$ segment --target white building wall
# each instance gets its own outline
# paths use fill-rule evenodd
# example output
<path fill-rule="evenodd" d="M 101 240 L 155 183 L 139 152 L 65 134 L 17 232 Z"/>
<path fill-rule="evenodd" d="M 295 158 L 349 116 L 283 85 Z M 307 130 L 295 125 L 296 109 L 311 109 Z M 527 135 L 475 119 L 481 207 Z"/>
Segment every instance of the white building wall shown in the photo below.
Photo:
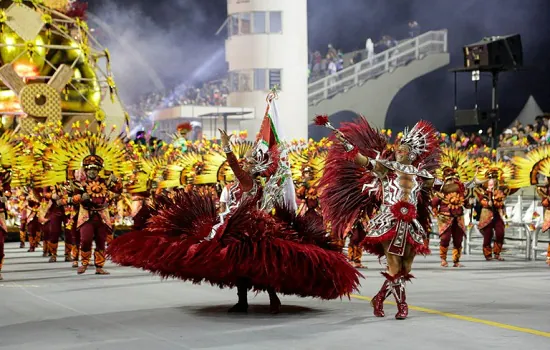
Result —
<path fill-rule="evenodd" d="M 307 138 L 308 126 L 308 109 L 307 94 L 308 90 L 307 71 L 307 54 L 308 50 L 307 33 L 307 0 L 228 0 L 228 15 L 233 19 L 228 22 L 228 30 L 240 29 L 237 33 L 231 33 L 226 41 L 226 59 L 228 63 L 232 90 L 228 98 L 229 107 L 254 107 L 256 112 L 255 119 L 241 122 L 241 128 L 247 130 L 250 138 L 253 138 L 259 129 L 266 105 L 265 98 L 269 90 L 269 70 L 281 70 L 279 98 L 277 104 L 280 116 L 280 133 L 286 138 Z M 270 12 L 281 12 L 281 32 L 276 33 L 270 32 Z M 266 12 L 265 19 L 266 33 L 259 33 L 257 29 L 262 27 L 260 21 L 256 21 L 256 16 L 262 17 L 261 12 Z M 264 76 L 266 84 L 262 84 L 262 78 L 255 78 L 255 74 Z M 261 90 L 255 84 L 259 86 L 265 85 Z"/>

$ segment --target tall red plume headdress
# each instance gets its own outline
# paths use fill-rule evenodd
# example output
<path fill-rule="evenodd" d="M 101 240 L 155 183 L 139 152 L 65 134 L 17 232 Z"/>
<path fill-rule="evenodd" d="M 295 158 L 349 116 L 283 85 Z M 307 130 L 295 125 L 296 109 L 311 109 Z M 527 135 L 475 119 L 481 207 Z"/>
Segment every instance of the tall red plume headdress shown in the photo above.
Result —
<path fill-rule="evenodd" d="M 186 122 L 182 123 L 177 126 L 177 130 L 178 132 L 185 131 L 189 132 L 192 131 L 192 126 L 190 122 Z"/>
<path fill-rule="evenodd" d="M 439 148 L 439 143 L 437 135 L 437 131 L 433 125 L 427 121 L 421 120 L 415 124 L 415 125 L 410 131 L 407 127 L 403 132 L 403 135 L 398 142 L 399 145 L 406 145 L 410 148 L 411 160 L 416 163 L 420 162 Z"/>

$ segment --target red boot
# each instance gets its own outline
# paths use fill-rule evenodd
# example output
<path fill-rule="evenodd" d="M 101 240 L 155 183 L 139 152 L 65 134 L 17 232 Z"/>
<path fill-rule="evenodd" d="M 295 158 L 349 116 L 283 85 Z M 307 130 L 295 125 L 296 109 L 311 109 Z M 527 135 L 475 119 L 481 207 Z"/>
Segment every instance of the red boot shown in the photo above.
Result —
<path fill-rule="evenodd" d="M 381 288 L 371 301 L 371 305 L 373 308 L 373 312 L 374 316 L 379 317 L 384 317 L 385 315 L 383 308 L 384 301 L 391 293 L 390 287 L 393 277 L 386 273 L 382 273 L 386 278 Z"/>
<path fill-rule="evenodd" d="M 408 314 L 408 306 L 406 300 L 405 282 L 410 280 L 413 276 L 407 273 L 403 273 L 395 277 L 395 282 L 391 284 L 392 292 L 396 301 L 398 310 L 397 314 L 395 316 L 396 319 L 402 320 L 407 318 Z"/>

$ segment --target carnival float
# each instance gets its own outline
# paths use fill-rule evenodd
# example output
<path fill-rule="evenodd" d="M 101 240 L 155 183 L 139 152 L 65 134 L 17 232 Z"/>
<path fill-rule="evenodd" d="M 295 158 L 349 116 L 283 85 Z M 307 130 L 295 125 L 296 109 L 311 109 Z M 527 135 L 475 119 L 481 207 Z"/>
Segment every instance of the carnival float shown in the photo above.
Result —
<path fill-rule="evenodd" d="M 86 20 L 87 4 L 72 0 L 1 0 L 0 5 L 0 110 L 2 117 L 2 128 L 13 129 L 18 133 L 29 134 L 40 123 L 47 125 L 57 125 L 59 120 L 67 131 L 75 121 L 88 121 L 103 124 L 109 128 L 113 125 L 122 126 L 129 121 L 120 100 L 110 66 L 110 53 L 93 36 Z"/>

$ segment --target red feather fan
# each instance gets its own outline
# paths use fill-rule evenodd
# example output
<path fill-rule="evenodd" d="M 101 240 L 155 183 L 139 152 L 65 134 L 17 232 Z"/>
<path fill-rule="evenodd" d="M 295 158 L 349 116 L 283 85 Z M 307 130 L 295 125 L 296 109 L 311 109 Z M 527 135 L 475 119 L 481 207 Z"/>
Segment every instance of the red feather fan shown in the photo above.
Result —
<path fill-rule="evenodd" d="M 320 181 L 321 194 L 320 198 L 324 219 L 331 224 L 332 229 L 339 237 L 343 237 L 357 219 L 361 212 L 372 212 L 374 208 L 379 206 L 381 194 L 380 186 L 374 189 L 374 193 L 363 192 L 363 186 L 367 184 L 376 183 L 378 180 L 373 172 L 367 172 L 355 163 L 340 141 L 334 139 L 334 144 L 329 151 L 327 158 L 323 175 Z M 387 138 L 377 130 L 371 127 L 366 119 L 362 117 L 353 123 L 343 123 L 339 129 L 355 147 L 354 151 L 359 152 L 373 159 L 379 158 L 388 159 L 392 155 L 386 151 L 387 145 Z"/>

